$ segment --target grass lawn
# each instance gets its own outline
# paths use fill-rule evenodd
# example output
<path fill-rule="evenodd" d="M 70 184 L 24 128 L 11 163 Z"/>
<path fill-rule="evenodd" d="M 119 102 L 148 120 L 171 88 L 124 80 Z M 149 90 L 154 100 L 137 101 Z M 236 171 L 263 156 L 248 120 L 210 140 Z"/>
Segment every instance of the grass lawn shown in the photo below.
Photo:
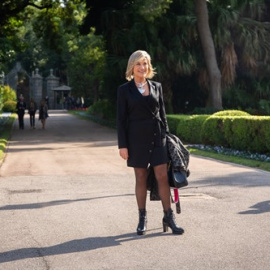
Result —
<path fill-rule="evenodd" d="M 237 157 L 223 154 L 210 152 L 211 151 L 207 151 L 191 148 L 189 146 L 189 150 L 191 154 L 200 156 L 207 157 L 223 161 L 229 162 L 246 166 L 260 169 L 268 171 L 270 171 L 270 162 L 264 162 L 250 159 L 241 157 Z"/>

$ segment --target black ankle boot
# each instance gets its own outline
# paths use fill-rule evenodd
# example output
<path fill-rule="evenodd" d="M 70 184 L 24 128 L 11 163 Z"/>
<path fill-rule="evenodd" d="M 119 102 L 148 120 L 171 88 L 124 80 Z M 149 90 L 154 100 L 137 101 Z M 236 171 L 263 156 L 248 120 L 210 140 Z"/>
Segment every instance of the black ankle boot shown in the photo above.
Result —
<path fill-rule="evenodd" d="M 178 227 L 176 223 L 175 222 L 175 217 L 171 208 L 167 211 L 164 211 L 163 224 L 163 232 L 167 232 L 169 226 L 171 229 L 173 234 L 183 234 L 184 232 L 184 230 L 182 228 Z"/>
<path fill-rule="evenodd" d="M 137 229 L 137 234 L 140 235 L 144 235 L 146 231 L 147 219 L 146 214 L 146 210 L 144 209 L 139 209 L 139 221 Z"/>

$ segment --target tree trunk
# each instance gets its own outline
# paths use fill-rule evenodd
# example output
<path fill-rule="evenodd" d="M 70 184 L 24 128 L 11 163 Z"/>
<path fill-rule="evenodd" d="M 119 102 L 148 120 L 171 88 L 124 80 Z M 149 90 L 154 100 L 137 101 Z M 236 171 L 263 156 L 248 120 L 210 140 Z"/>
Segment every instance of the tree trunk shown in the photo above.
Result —
<path fill-rule="evenodd" d="M 214 44 L 212 36 L 209 25 L 207 4 L 205 0 L 194 0 L 195 6 L 195 11 L 196 13 L 198 30 L 203 50 L 205 60 L 208 74 L 209 78 L 209 88 L 210 92 L 209 105 L 210 106 L 217 109 L 222 109 L 222 104 L 221 81 L 221 74 L 218 66 L 216 57 Z"/>

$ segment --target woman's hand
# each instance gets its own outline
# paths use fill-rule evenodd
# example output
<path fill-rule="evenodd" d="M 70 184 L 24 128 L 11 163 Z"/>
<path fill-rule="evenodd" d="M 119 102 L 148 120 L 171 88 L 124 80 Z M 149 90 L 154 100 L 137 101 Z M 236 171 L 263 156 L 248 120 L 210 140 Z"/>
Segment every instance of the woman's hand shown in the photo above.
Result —
<path fill-rule="evenodd" d="M 120 156 L 125 160 L 127 160 L 129 156 L 128 155 L 128 149 L 126 148 L 120 148 L 119 151 Z"/>

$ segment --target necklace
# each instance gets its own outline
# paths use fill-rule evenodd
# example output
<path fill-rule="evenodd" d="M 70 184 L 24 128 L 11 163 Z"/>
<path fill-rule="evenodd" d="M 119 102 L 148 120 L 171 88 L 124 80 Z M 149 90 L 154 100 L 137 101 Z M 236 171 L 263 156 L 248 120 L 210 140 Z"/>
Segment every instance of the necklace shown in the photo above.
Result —
<path fill-rule="evenodd" d="M 142 94 L 146 91 L 143 87 L 147 84 L 147 81 L 143 83 L 139 83 L 135 82 L 137 86 L 139 92 Z"/>

